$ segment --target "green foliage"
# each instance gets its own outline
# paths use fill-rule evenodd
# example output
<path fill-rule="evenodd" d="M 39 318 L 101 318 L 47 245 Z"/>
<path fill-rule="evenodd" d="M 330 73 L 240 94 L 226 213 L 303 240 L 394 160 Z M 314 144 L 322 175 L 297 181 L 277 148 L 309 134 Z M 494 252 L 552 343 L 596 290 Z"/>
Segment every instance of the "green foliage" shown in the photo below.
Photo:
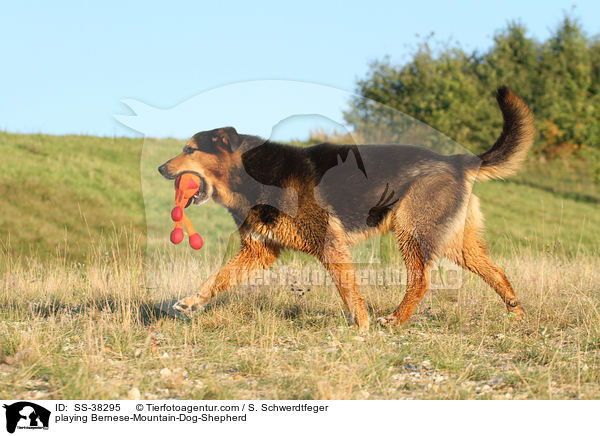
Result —
<path fill-rule="evenodd" d="M 600 123 L 596 123 L 596 114 L 600 108 L 600 40 L 586 35 L 577 19 L 566 15 L 546 41 L 539 42 L 528 36 L 524 25 L 514 21 L 495 34 L 493 46 L 484 53 L 468 53 L 456 45 L 445 45 L 434 51 L 428 38 L 419 45 L 409 61 L 400 65 L 392 65 L 388 58 L 373 63 L 367 76 L 357 82 L 357 94 L 345 115 L 348 122 L 359 132 L 377 131 L 383 128 L 401 131 L 404 126 L 396 121 L 403 118 L 400 114 L 392 115 L 373 102 L 377 102 L 420 120 L 475 151 L 482 151 L 489 148 L 501 125 L 492 90 L 501 85 L 507 85 L 526 100 L 536 115 L 538 131 L 536 150 L 550 157 L 575 153 L 585 147 L 600 147 Z"/>

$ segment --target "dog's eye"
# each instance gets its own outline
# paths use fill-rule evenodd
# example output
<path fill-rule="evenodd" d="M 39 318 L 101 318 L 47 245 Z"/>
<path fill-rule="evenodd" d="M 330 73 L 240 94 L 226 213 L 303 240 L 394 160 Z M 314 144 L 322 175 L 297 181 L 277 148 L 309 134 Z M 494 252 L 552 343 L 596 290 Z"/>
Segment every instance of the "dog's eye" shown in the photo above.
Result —
<path fill-rule="evenodd" d="M 186 154 L 191 154 L 195 151 L 197 150 L 191 147 L 187 146 L 185 148 L 184 146 L 183 152 Z"/>

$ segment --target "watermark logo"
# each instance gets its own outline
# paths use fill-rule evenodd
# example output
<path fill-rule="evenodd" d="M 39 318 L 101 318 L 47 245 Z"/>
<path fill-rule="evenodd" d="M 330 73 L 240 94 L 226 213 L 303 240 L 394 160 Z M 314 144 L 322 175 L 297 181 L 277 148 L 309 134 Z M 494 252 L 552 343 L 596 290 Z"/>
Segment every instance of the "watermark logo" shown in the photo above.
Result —
<path fill-rule="evenodd" d="M 6 429 L 8 433 L 14 433 L 16 429 L 23 430 L 31 430 L 42 429 L 47 430 L 49 427 L 49 423 L 51 412 L 45 408 L 32 402 L 21 401 L 8 405 L 4 405 L 6 416 Z"/>

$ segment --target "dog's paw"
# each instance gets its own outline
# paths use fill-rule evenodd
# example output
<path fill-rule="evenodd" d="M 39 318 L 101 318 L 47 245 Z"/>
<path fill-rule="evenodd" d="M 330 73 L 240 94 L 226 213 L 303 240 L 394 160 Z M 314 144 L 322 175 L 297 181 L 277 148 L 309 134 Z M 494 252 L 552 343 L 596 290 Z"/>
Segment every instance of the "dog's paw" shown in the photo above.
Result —
<path fill-rule="evenodd" d="M 509 318 L 515 319 L 519 321 L 523 321 L 525 317 L 525 313 L 522 308 L 520 303 L 515 299 L 507 304 L 507 308 L 509 313 Z"/>
<path fill-rule="evenodd" d="M 204 310 L 204 305 L 194 304 L 190 305 L 186 304 L 185 300 L 178 301 L 172 306 L 173 310 L 182 315 L 189 317 L 193 316 L 195 314 Z"/>

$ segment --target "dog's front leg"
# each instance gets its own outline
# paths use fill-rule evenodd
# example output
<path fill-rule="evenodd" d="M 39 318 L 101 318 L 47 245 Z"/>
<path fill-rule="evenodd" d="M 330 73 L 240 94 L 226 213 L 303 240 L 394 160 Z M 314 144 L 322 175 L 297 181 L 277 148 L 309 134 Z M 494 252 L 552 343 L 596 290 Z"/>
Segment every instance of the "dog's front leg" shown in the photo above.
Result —
<path fill-rule="evenodd" d="M 328 241 L 324 244 L 322 256 L 319 258 L 332 277 L 335 283 L 339 293 L 353 318 L 359 330 L 364 331 L 368 330 L 369 326 L 369 317 L 364 304 L 364 300 L 359 290 L 356 280 L 356 273 L 351 258 L 349 249 L 347 245 L 339 240 L 330 237 Z"/>
<path fill-rule="evenodd" d="M 178 301 L 172 308 L 182 313 L 188 313 L 201 309 L 215 296 L 219 293 L 250 279 L 252 274 L 267 268 L 274 263 L 278 256 L 280 251 L 279 247 L 271 245 L 267 243 L 250 239 L 242 239 L 242 246 L 239 252 L 224 266 L 210 276 L 201 286 L 196 294 Z"/>

